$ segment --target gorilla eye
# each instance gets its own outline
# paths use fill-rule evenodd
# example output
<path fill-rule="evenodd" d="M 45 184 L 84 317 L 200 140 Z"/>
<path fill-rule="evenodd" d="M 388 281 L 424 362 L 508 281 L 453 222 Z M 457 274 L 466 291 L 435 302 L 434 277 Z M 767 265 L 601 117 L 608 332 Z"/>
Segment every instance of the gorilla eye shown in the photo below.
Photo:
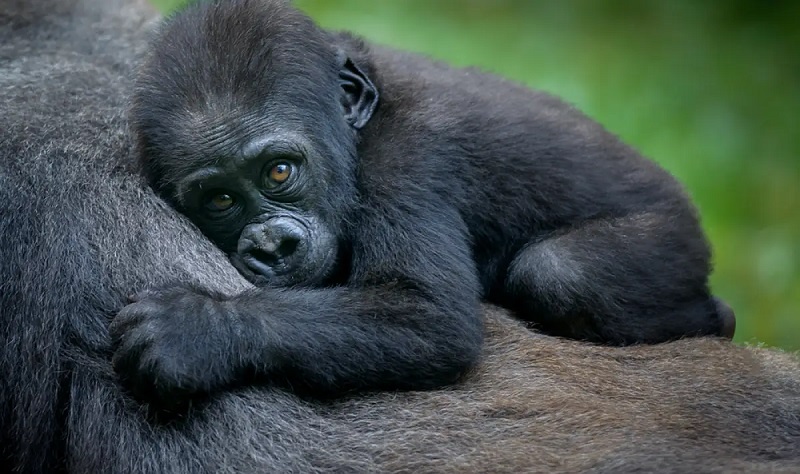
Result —
<path fill-rule="evenodd" d="M 270 167 L 264 178 L 264 185 L 269 188 L 273 188 L 287 181 L 291 176 L 293 171 L 292 169 L 292 165 L 286 162 L 279 162 Z"/>
<path fill-rule="evenodd" d="M 235 203 L 235 199 L 230 194 L 224 193 L 215 193 L 210 196 L 206 201 L 205 206 L 208 210 L 215 211 L 224 211 L 230 209 Z"/>

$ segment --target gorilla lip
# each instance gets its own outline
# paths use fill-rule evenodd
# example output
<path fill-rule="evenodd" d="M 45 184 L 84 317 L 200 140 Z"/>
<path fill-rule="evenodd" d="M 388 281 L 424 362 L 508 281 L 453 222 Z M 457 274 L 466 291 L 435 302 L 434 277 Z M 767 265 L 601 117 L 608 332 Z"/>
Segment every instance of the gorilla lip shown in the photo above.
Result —
<path fill-rule="evenodd" d="M 234 252 L 228 256 L 230 260 L 239 273 L 256 286 L 266 285 L 273 274 L 271 273 L 265 275 L 254 272 L 242 258 L 241 256 Z"/>
<path fill-rule="evenodd" d="M 283 257 L 275 257 L 263 250 L 257 248 L 251 251 L 251 255 L 243 258 L 244 262 L 259 273 L 267 277 L 289 273 L 293 270 L 296 265 L 291 262 L 287 262 L 287 258 Z"/>

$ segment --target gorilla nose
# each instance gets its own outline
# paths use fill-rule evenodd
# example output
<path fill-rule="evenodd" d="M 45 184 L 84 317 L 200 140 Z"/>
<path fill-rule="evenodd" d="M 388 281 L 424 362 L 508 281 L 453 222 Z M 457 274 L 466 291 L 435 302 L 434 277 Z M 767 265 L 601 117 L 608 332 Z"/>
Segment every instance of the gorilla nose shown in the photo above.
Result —
<path fill-rule="evenodd" d="M 302 227 L 289 218 L 274 218 L 262 223 L 248 225 L 243 231 L 239 241 L 238 252 L 245 264 L 254 272 L 268 277 L 277 274 L 290 272 L 296 264 L 297 257 L 304 246 L 305 234 Z"/>

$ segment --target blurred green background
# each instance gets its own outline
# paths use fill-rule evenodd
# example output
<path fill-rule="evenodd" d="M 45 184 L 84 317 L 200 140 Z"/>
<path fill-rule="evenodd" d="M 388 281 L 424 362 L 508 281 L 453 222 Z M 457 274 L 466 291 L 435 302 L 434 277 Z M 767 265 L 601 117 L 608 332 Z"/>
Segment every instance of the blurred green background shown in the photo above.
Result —
<path fill-rule="evenodd" d="M 662 164 L 686 184 L 699 207 L 714 250 L 715 271 L 712 277 L 713 291 L 731 304 L 737 312 L 737 341 L 760 342 L 793 350 L 800 349 L 800 112 L 800 2 L 793 1 L 585 0 L 570 1 L 484 0 L 296 0 L 297 5 L 326 27 L 355 31 L 376 42 L 425 53 L 457 65 L 476 65 L 560 96 L 573 103 L 644 153 Z M 182 0 L 157 0 L 153 3 L 167 11 Z"/>

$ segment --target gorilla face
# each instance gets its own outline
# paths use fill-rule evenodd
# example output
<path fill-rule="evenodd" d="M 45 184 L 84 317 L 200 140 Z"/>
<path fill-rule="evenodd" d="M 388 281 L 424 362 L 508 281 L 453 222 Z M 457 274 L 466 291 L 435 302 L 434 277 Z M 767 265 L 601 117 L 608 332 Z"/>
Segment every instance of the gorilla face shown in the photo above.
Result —
<path fill-rule="evenodd" d="M 311 285 L 321 283 L 335 266 L 337 251 L 337 240 L 331 227 L 325 223 L 317 209 L 326 181 L 313 166 L 322 159 L 302 137 L 284 135 L 255 141 L 245 147 L 237 157 L 217 160 L 213 163 L 191 172 L 176 183 L 176 200 L 184 213 L 211 239 L 229 255 L 239 271 L 255 284 L 298 285 Z"/>
<path fill-rule="evenodd" d="M 291 61 L 277 61 L 255 52 L 265 44 L 259 36 L 251 37 L 249 67 L 241 70 L 241 59 L 230 54 L 230 48 L 194 34 L 174 43 L 185 45 L 225 71 L 239 71 L 233 78 L 219 77 L 204 83 L 191 74 L 177 75 L 173 81 L 164 82 L 157 73 L 162 68 L 173 70 L 183 67 L 178 61 L 186 57 L 178 52 L 152 58 L 153 74 L 141 75 L 138 94 L 132 114 L 144 153 L 145 169 L 153 187 L 193 221 L 215 244 L 228 253 L 239 271 L 255 284 L 314 286 L 321 283 L 336 270 L 340 243 L 348 241 L 344 224 L 356 207 L 356 133 L 368 123 L 378 104 L 378 90 L 343 50 L 327 43 L 323 32 L 314 33 L 274 24 L 292 38 L 271 47 L 271 56 L 290 57 L 306 42 L 309 53 Z M 257 30 L 270 31 L 269 23 Z"/>

